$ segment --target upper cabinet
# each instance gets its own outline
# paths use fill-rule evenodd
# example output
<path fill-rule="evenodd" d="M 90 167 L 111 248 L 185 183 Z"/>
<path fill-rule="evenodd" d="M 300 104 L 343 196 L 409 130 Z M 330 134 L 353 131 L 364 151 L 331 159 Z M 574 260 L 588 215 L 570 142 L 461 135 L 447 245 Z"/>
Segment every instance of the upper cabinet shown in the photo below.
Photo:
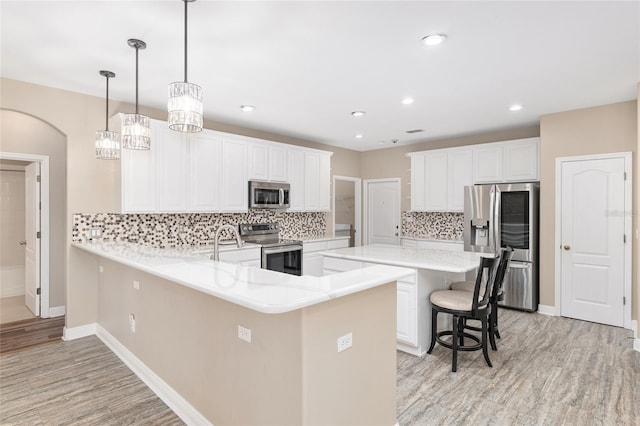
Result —
<path fill-rule="evenodd" d="M 528 138 L 517 140 L 479 145 L 473 148 L 473 157 L 474 183 L 489 183 L 539 181 L 539 138 Z"/>
<path fill-rule="evenodd" d="M 475 184 L 488 183 L 535 181 L 539 180 L 539 137 L 470 146 L 408 153 L 411 163 L 411 211 L 439 211 L 462 212 L 464 208 L 464 187 Z"/>
<path fill-rule="evenodd" d="M 171 131 L 165 121 L 151 120 L 152 140 L 150 150 L 140 151 L 123 149 L 121 169 L 121 212 L 126 213 L 217 212 L 227 212 L 232 213 L 248 211 L 248 180 L 261 180 L 287 182 L 291 184 L 291 211 L 327 211 L 330 207 L 330 152 L 267 141 L 205 129 L 200 133 L 185 134 Z"/>

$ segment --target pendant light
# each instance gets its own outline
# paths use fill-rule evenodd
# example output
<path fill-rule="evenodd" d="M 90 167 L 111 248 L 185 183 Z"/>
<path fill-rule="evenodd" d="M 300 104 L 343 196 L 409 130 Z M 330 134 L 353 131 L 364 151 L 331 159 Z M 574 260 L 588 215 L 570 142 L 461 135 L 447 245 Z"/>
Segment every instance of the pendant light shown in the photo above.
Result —
<path fill-rule="evenodd" d="M 96 134 L 95 146 L 97 159 L 116 160 L 120 158 L 120 135 L 116 132 L 110 131 L 108 122 L 109 118 L 109 78 L 114 78 L 116 74 L 110 71 L 102 70 L 98 73 L 106 78 L 106 105 L 105 130 L 97 131 Z"/>
<path fill-rule="evenodd" d="M 147 116 L 139 114 L 138 103 L 138 50 L 146 48 L 146 43 L 137 39 L 128 39 L 128 45 L 136 50 L 136 79 L 135 114 L 124 114 L 122 122 L 122 147 L 127 149 L 146 150 L 150 149 L 151 138 L 150 121 Z"/>
<path fill-rule="evenodd" d="M 184 4 L 184 82 L 174 82 L 169 84 L 168 115 L 168 123 L 170 128 L 175 131 L 184 132 L 198 132 L 202 130 L 203 126 L 203 118 L 202 89 L 200 86 L 187 82 L 187 4 L 196 0 L 183 0 Z"/>

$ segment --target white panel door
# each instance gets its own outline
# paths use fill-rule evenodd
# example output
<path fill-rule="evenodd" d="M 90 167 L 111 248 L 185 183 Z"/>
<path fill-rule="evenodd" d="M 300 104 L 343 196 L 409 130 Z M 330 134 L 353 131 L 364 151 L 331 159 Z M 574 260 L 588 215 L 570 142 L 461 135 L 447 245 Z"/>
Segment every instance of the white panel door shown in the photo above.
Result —
<path fill-rule="evenodd" d="M 625 209 L 624 188 L 624 159 L 619 158 L 562 162 L 561 180 L 561 315 L 568 317 L 617 326 L 623 326 L 624 266 L 624 213 Z"/>
<path fill-rule="evenodd" d="M 390 180 L 388 181 L 373 181 L 367 183 L 367 240 L 368 244 L 373 244 L 378 243 L 400 245 L 400 185 L 398 180 Z"/>
<path fill-rule="evenodd" d="M 40 316 L 40 296 L 37 292 L 40 287 L 40 240 L 37 235 L 40 230 L 40 216 L 38 207 L 40 203 L 40 185 L 37 179 L 40 164 L 34 161 L 25 167 L 25 235 L 27 244 L 25 250 L 25 303 L 29 310 L 36 316 Z"/>
<path fill-rule="evenodd" d="M 472 149 L 451 151 L 447 155 L 448 165 L 448 211 L 464 212 L 464 187 L 473 184 L 473 175 L 472 170 L 473 166 Z"/>
<path fill-rule="evenodd" d="M 289 211 L 301 211 L 305 209 L 305 154 L 303 150 L 291 149 L 288 152 L 288 169 L 290 188 L 290 204 Z"/>
<path fill-rule="evenodd" d="M 448 169 L 447 152 L 435 152 L 425 154 L 425 198 L 424 203 L 426 211 L 438 211 L 443 212 L 448 210 Z"/>
<path fill-rule="evenodd" d="M 211 131 L 203 130 L 201 133 L 194 135 L 190 142 L 189 198 L 189 210 L 196 212 L 214 212 L 220 209 L 221 175 L 220 171 L 222 136 Z"/>
<path fill-rule="evenodd" d="M 247 163 L 247 145 L 246 141 L 239 138 L 224 136 L 222 144 L 221 167 L 222 172 L 221 183 L 221 210 L 224 212 L 244 212 L 248 211 L 248 183 L 246 167 Z"/>

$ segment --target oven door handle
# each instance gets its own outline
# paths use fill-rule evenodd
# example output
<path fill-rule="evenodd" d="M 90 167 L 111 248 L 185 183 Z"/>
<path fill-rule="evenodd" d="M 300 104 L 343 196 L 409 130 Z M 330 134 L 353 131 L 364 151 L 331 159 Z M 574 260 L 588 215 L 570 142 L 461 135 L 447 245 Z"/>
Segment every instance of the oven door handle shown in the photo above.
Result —
<path fill-rule="evenodd" d="M 275 254 L 280 253 L 295 251 L 302 251 L 303 248 L 302 245 L 289 245 L 287 246 L 275 247 L 263 248 L 263 251 L 265 255 Z"/>

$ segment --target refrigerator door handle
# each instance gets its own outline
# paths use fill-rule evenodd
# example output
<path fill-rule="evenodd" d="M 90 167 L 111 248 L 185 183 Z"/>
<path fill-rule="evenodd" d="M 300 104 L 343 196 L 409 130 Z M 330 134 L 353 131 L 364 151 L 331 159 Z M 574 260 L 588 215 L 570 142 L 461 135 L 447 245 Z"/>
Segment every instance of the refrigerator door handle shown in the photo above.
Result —
<path fill-rule="evenodd" d="M 530 263 L 510 262 L 509 264 L 509 268 L 516 269 L 527 269 L 531 268 L 532 264 Z"/>
<path fill-rule="evenodd" d="M 494 186 L 491 191 L 491 217 L 493 228 L 491 231 L 492 233 L 492 240 L 491 244 L 493 252 L 496 254 L 498 253 L 500 248 L 499 239 L 500 234 L 499 225 L 500 199 L 499 188 L 496 186 Z"/>

